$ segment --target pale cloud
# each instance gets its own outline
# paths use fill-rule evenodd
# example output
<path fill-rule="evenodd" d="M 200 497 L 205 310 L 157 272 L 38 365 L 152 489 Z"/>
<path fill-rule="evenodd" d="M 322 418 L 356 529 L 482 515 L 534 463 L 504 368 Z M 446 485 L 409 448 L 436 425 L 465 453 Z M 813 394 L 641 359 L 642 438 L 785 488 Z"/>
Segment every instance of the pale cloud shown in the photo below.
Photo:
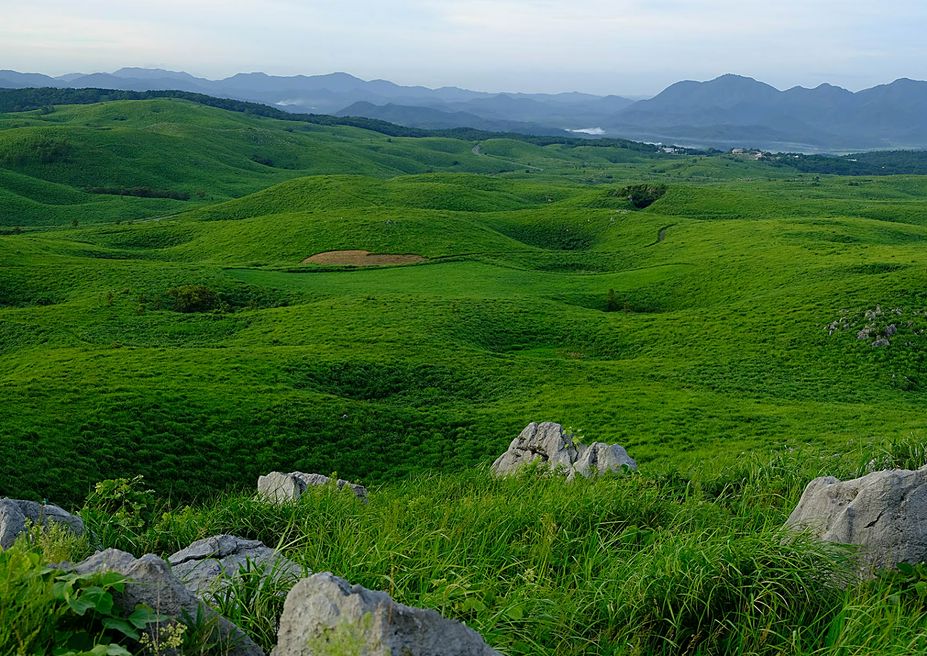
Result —
<path fill-rule="evenodd" d="M 649 94 L 678 79 L 704 79 L 728 72 L 752 75 L 782 88 L 797 84 L 812 85 L 827 81 L 857 89 L 903 76 L 927 78 L 927 47 L 922 36 L 927 26 L 927 4 L 921 0 L 884 0 L 879 3 L 850 3 L 843 0 L 571 0 L 404 0 L 319 0 L 86 0 L 0 0 L 0 67 L 51 73 L 108 70 L 128 65 L 169 67 L 216 78 L 242 70 L 260 70 L 280 74 L 313 74 L 345 70 L 366 78 L 381 77 L 408 84 L 455 85 L 491 90 L 553 91 L 573 89 L 604 93 Z"/>

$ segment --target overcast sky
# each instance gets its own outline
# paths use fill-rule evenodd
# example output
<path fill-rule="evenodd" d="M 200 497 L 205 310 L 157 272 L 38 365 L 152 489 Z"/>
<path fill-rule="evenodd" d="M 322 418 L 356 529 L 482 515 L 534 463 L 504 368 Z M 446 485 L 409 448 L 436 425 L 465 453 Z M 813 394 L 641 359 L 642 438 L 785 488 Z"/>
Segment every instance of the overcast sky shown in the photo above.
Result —
<path fill-rule="evenodd" d="M 574 90 L 605 94 L 649 95 L 680 79 L 709 79 L 727 72 L 753 76 L 780 88 L 829 82 L 855 90 L 905 77 L 927 80 L 927 0 L 651 0 L 259 0 L 0 0 L 0 68 L 51 74 L 108 71 L 127 65 L 185 70 L 199 76 L 217 78 L 245 70 L 284 75 L 346 71 L 366 79 L 385 78 L 402 84 L 451 85 L 490 91 L 552 92 Z"/>

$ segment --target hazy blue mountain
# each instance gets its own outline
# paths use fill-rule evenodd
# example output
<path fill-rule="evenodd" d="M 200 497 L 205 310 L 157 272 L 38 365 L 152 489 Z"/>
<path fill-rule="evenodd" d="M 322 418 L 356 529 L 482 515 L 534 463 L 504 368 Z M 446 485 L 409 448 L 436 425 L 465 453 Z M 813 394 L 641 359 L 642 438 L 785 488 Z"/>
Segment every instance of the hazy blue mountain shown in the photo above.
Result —
<path fill-rule="evenodd" d="M 573 92 L 557 94 L 497 94 L 452 87 L 433 89 L 421 86 L 404 86 L 382 79 L 364 80 L 343 72 L 311 76 L 275 76 L 260 72 L 240 73 L 221 80 L 198 78 L 184 72 L 128 67 L 109 73 L 75 74 L 53 78 L 18 74 L 0 75 L 0 86 L 16 87 L 43 86 L 89 87 L 138 91 L 176 89 L 268 104 L 292 111 L 335 114 L 360 102 L 383 108 L 389 106 L 388 110 L 362 106 L 366 115 L 389 115 L 404 125 L 442 124 L 489 129 L 489 125 L 498 125 L 500 130 L 532 131 L 541 134 L 556 133 L 565 128 L 595 127 L 632 101 L 615 96 L 603 97 Z"/>
<path fill-rule="evenodd" d="M 685 81 L 673 84 L 653 98 L 635 102 L 619 96 L 598 96 L 575 92 L 555 94 L 487 93 L 452 87 L 403 86 L 386 80 L 364 80 L 344 72 L 321 75 L 274 76 L 259 72 L 240 73 L 218 81 L 195 77 L 185 72 L 129 67 L 110 73 L 74 74 L 56 77 L 0 70 L 0 88 L 51 87 L 120 89 L 138 91 L 175 89 L 267 104 L 293 112 L 366 116 L 415 127 L 471 127 L 480 129 L 555 134 L 563 130 L 601 128 L 609 136 L 717 148 L 744 147 L 811 152 L 901 148 L 927 148 L 927 82 L 904 79 L 855 93 L 826 83 L 812 89 L 797 87 L 783 91 L 751 78 L 728 74 L 707 82 Z"/>
<path fill-rule="evenodd" d="M 640 101 L 616 113 L 608 125 L 609 133 L 626 137 L 716 147 L 758 147 L 773 150 L 843 150 L 885 148 L 927 148 L 927 83 L 905 79 L 855 93 L 826 83 L 813 89 L 798 87 L 782 91 L 748 77 L 726 75 L 707 82 L 686 81 L 674 84 L 652 99 Z"/>
<path fill-rule="evenodd" d="M 111 73 L 118 78 L 122 78 L 142 80 L 151 79 L 157 80 L 172 79 L 194 81 L 198 79 L 188 73 L 179 71 L 172 71 L 160 69 L 150 69 L 134 67 L 125 67 Z"/>
<path fill-rule="evenodd" d="M 67 84 L 46 75 L 30 73 L 22 73 L 10 70 L 0 70 L 0 88 L 20 88 L 43 87 L 56 87 L 67 86 Z"/>
<path fill-rule="evenodd" d="M 93 73 L 74 78 L 66 83 L 59 79 L 59 86 L 68 86 L 74 88 L 92 88 L 117 89 L 138 91 L 175 89 L 203 93 L 208 93 L 208 80 L 200 80 L 192 76 L 181 77 L 168 71 L 146 71 L 144 77 L 130 77 L 116 73 Z M 164 73 L 164 77 L 158 77 L 157 73 Z"/>
<path fill-rule="evenodd" d="M 377 105 L 363 101 L 355 103 L 335 114 L 339 116 L 356 116 L 377 119 L 406 126 L 427 129 L 444 129 L 466 127 L 489 131 L 542 135 L 563 135 L 565 131 L 554 128 L 548 128 L 536 124 L 514 121 L 486 118 L 465 112 L 450 112 L 430 107 L 406 106 L 393 104 Z"/>

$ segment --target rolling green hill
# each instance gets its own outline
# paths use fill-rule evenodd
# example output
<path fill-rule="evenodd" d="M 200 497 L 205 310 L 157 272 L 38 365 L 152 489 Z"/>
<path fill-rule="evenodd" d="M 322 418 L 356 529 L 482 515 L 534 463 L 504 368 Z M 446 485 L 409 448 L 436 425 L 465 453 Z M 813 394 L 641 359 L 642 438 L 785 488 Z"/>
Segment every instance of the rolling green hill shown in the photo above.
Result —
<path fill-rule="evenodd" d="M 244 489 L 268 469 L 333 472 L 371 484 L 423 470 L 455 470 L 494 458 L 529 420 L 554 420 L 580 429 L 587 438 L 620 441 L 646 468 L 685 468 L 710 458 L 721 467 L 748 452 L 775 453 L 804 443 L 823 452 L 863 452 L 882 440 L 924 431 L 927 178 L 902 175 L 876 178 L 816 177 L 791 169 L 720 157 L 671 156 L 612 146 L 390 136 L 353 127 L 304 124 L 226 111 L 181 100 L 155 99 L 74 106 L 0 116 L 0 321 L 0 474 L 4 495 L 80 499 L 94 480 L 143 472 L 157 489 L 185 498 L 227 488 Z M 342 250 L 424 257 L 420 264 L 367 268 L 302 262 L 316 253 Z M 667 194 L 645 210 L 634 210 L 620 190 L 640 180 L 667 184 Z M 887 347 L 856 336 L 867 323 L 896 327 Z"/>

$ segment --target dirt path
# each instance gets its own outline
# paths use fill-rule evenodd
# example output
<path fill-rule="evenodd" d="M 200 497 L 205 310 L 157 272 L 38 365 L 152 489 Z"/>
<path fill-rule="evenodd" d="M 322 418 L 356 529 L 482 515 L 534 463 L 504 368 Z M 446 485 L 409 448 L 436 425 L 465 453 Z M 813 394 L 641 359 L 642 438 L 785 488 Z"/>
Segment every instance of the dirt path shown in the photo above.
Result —
<path fill-rule="evenodd" d="M 329 251 L 315 254 L 303 260 L 301 264 L 324 264 L 362 266 L 390 265 L 401 264 L 413 264 L 427 261 L 427 258 L 413 254 L 372 254 L 365 250 L 341 250 L 339 251 Z"/>

